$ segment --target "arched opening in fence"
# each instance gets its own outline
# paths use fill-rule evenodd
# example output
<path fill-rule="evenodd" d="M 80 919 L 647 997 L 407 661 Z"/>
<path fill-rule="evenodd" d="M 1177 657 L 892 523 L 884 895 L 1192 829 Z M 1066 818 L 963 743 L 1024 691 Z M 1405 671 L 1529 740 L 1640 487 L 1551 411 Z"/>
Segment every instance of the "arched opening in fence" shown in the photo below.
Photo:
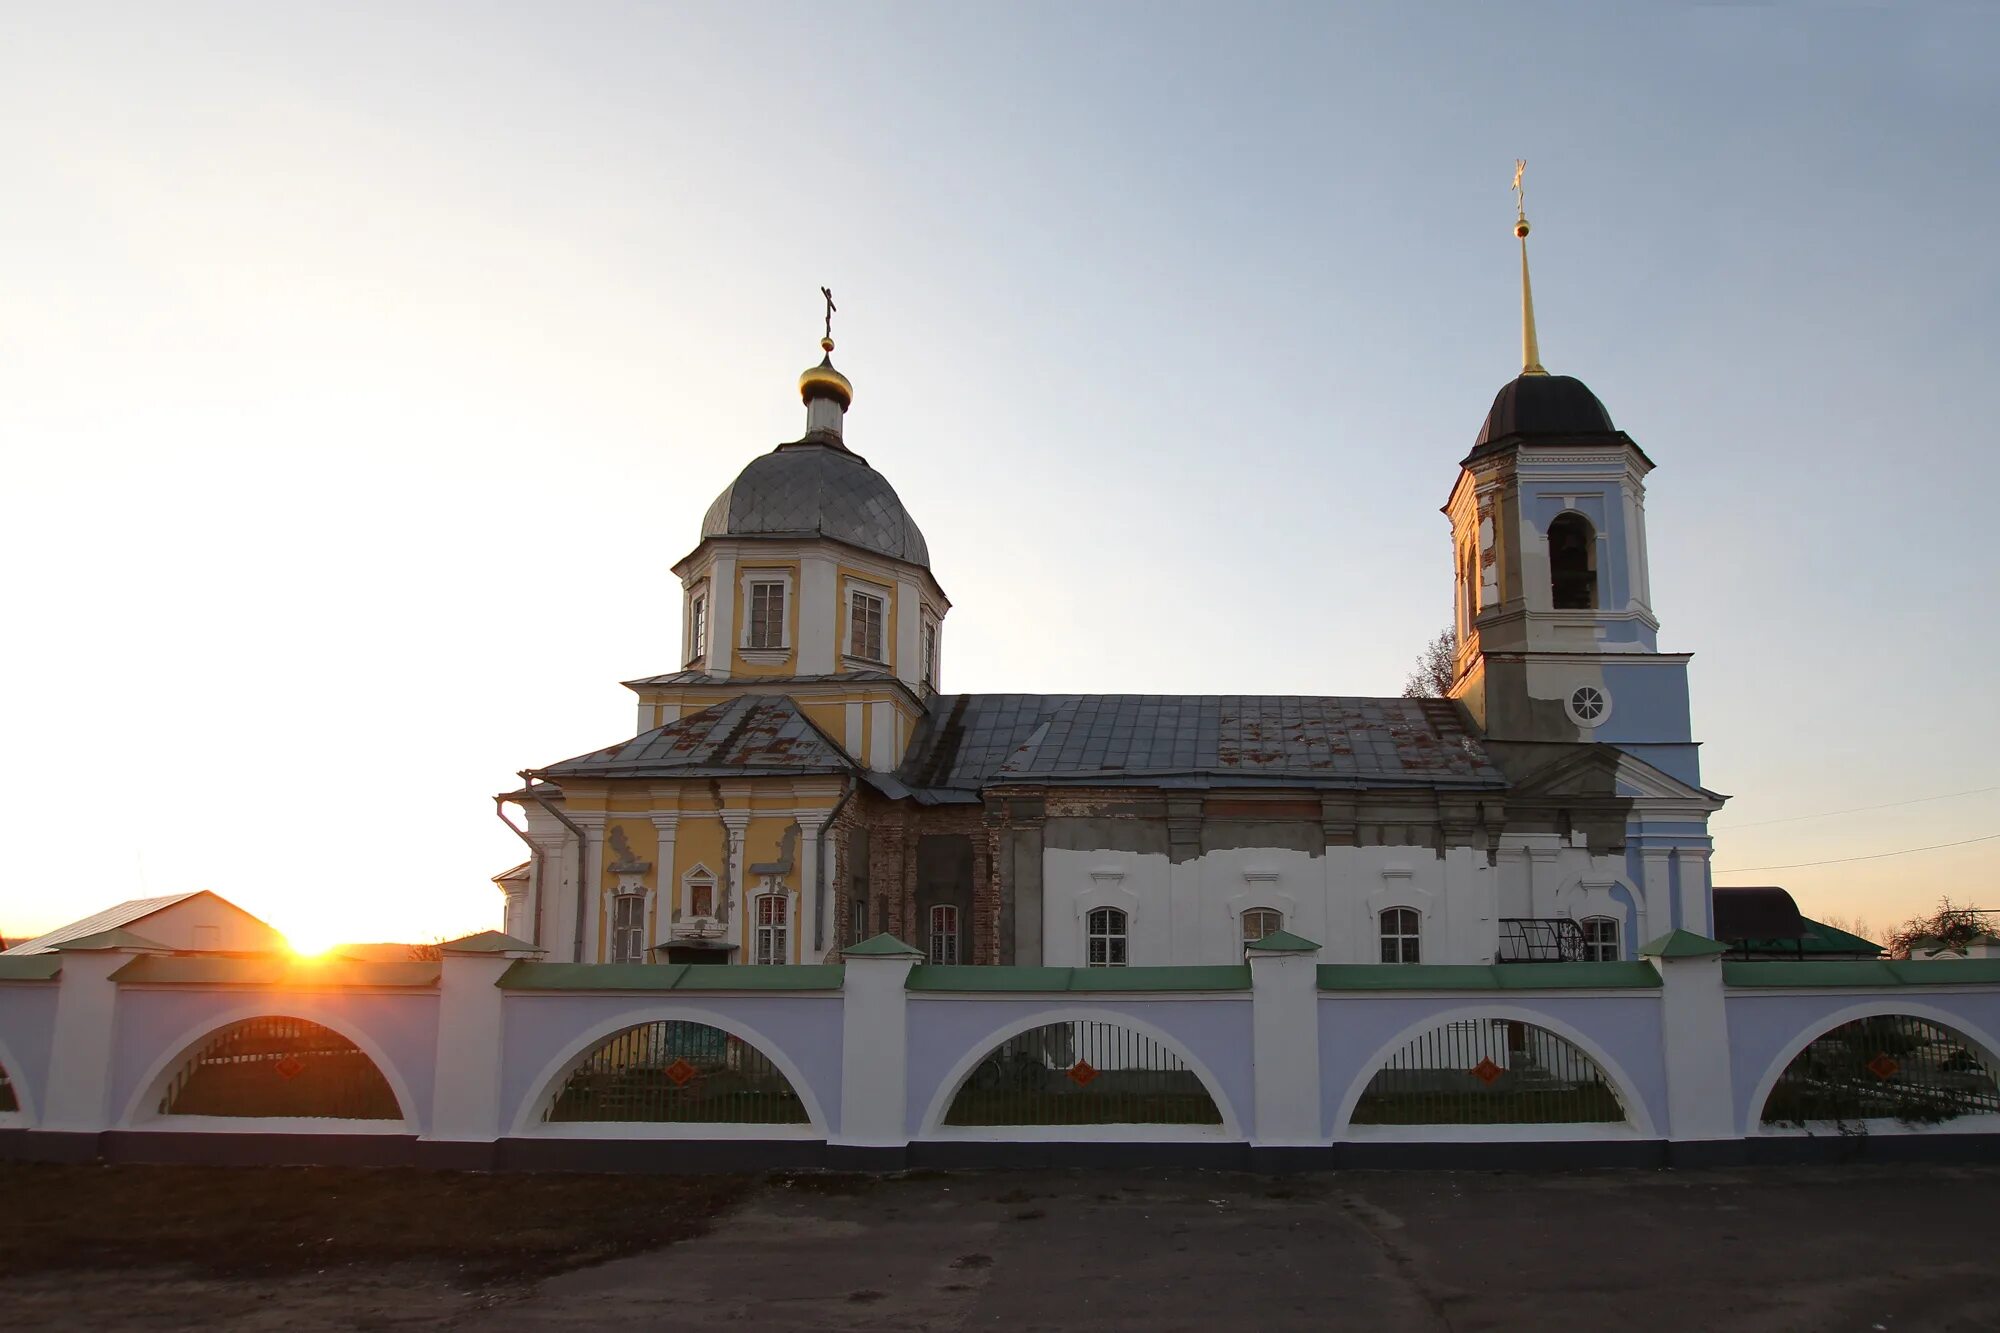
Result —
<path fill-rule="evenodd" d="M 797 1090 L 766 1054 L 748 1042 L 717 1027 L 688 1020 L 656 1020 L 622 1029 L 594 1045 L 562 1082 L 542 1120 L 548 1123 L 655 1123 L 806 1124 L 811 1120 Z"/>
<path fill-rule="evenodd" d="M 1389 1056 L 1364 1089 L 1349 1119 L 1352 1124 L 1403 1125 L 1622 1123 L 1628 1118 L 1614 1087 L 1598 1064 L 1573 1042 L 1545 1028 L 1516 1019 L 1470 1018 L 1445 1023 L 1412 1039 Z"/>
<path fill-rule="evenodd" d="M 7 1070 L 4 1064 L 0 1064 L 0 1115 L 19 1111 L 19 1103 Z"/>
<path fill-rule="evenodd" d="M 370 1057 L 347 1038 L 319 1024 L 295 1017 L 261 1016 L 228 1025 L 205 1039 L 169 1078 L 157 1106 L 158 1114 L 256 1118 L 319 1118 L 361 1120 L 403 1120 L 403 1112 L 386 1078 Z"/>
<path fill-rule="evenodd" d="M 958 1089 L 944 1117 L 946 1126 L 1073 1126 L 1119 1124 L 1222 1125 L 1223 1115 L 1198 1074 L 1176 1053 L 1154 1037 L 1110 1021 L 1067 1020 L 1039 1026 L 1007 1038 L 972 1069 Z"/>
<path fill-rule="evenodd" d="M 1903 1013 L 1859 1017 L 1821 1034 L 1796 1055 L 1774 1083 L 1761 1112 L 1762 1123 L 1800 1125 L 1812 1121 L 1895 1119 L 1908 1124 L 1938 1124 L 1967 1115 L 2000 1113 L 2000 1085 L 1991 1066 L 1967 1037 L 1942 1024 Z"/>

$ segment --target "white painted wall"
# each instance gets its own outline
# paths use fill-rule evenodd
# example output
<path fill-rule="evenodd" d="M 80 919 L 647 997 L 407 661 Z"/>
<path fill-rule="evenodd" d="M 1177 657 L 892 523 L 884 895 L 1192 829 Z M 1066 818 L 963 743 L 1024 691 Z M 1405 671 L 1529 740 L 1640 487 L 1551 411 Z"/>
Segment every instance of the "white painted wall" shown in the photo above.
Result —
<path fill-rule="evenodd" d="M 171 949 L 238 952 L 282 951 L 287 943 L 280 932 L 219 897 L 199 895 L 142 918 L 126 927 L 132 932 Z"/>
<path fill-rule="evenodd" d="M 1050 966 L 1083 966 L 1086 961 L 1086 918 L 1097 907 L 1118 907 L 1128 912 L 1130 965 L 1228 964 L 1242 961 L 1240 915 L 1251 908 L 1274 908 L 1284 913 L 1286 929 L 1322 945 L 1324 962 L 1357 963 L 1380 961 L 1379 916 L 1390 907 L 1414 908 L 1422 915 L 1422 962 L 1482 964 L 1494 961 L 1500 916 L 1627 916 L 1611 889 L 1619 885 L 1643 908 L 1646 895 L 1626 878 L 1623 854 L 1596 854 L 1550 837 L 1504 842 L 1495 867 L 1478 848 L 1454 848 L 1442 857 L 1426 847 L 1328 847 L 1321 856 L 1280 848 L 1244 848 L 1213 852 L 1174 866 L 1164 854 L 1050 848 L 1043 853 L 1043 961 Z M 1628 959 L 1649 935 L 1634 921 L 1621 941 Z"/>

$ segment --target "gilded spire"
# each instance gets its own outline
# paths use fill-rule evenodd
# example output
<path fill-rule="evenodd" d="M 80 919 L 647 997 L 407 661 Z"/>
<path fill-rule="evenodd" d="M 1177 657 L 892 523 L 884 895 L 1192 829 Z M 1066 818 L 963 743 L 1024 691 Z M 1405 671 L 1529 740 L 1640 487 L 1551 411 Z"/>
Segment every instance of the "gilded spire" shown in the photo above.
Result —
<path fill-rule="evenodd" d="M 1522 327 L 1522 375 L 1544 375 L 1548 373 L 1539 360 L 1539 351 L 1534 316 L 1526 241 L 1531 228 L 1525 216 L 1525 195 L 1523 181 L 1526 163 L 1524 159 L 1516 159 L 1512 188 L 1517 197 L 1517 220 L 1514 226 L 1514 233 L 1521 243 Z"/>

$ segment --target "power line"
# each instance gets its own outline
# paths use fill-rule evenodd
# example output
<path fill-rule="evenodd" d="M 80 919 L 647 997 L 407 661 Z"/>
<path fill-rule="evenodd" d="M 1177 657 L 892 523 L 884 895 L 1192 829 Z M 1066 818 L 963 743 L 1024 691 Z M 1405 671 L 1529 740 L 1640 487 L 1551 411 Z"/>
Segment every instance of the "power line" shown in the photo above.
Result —
<path fill-rule="evenodd" d="M 1715 831 L 1744 829 L 1905 806 L 1959 797 L 2000 791 L 2000 785 L 1880 804 L 1738 824 L 1726 824 L 1713 826 Z"/>
<path fill-rule="evenodd" d="M 1803 863 L 1732 868 L 1714 867 L 1715 873 L 1728 874 L 1739 874 L 1770 870 L 1779 870 L 1814 867 L 1835 864 L 1888 858 L 1947 848 L 1956 847 L 2000 839 L 2000 832 L 1964 840 L 1896 851 Z"/>

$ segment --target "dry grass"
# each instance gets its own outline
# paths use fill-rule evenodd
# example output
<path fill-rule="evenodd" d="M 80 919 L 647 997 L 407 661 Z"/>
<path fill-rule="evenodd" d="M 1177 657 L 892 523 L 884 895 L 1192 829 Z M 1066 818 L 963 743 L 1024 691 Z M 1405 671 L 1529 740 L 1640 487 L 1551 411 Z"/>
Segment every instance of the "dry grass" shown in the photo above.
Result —
<path fill-rule="evenodd" d="M 495 1175 L 398 1169 L 80 1165 L 0 1162 L 0 1271 L 14 1275 L 86 1268 L 179 1265 L 216 1277 L 285 1273 L 363 1262 L 434 1261 L 453 1264 L 470 1275 L 531 1279 L 702 1235 L 714 1217 L 738 1200 L 752 1182 L 741 1176 L 600 1176 L 527 1173 Z"/>

